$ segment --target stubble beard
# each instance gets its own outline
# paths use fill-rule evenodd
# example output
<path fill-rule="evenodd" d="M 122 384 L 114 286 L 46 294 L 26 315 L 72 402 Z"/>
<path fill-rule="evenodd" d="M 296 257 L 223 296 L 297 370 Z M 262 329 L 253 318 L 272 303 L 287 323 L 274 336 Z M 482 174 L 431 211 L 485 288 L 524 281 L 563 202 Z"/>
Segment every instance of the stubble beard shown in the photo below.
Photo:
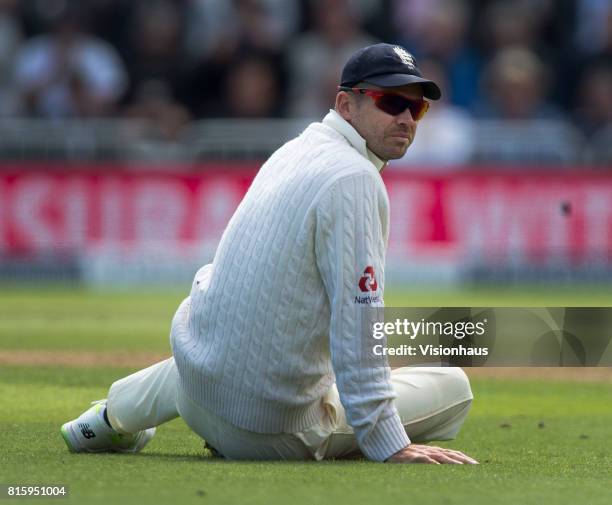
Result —
<path fill-rule="evenodd" d="M 413 137 L 402 146 L 404 147 L 398 147 L 394 149 L 390 148 L 384 150 L 385 158 L 380 157 L 386 161 L 398 159 L 403 158 L 413 141 Z"/>

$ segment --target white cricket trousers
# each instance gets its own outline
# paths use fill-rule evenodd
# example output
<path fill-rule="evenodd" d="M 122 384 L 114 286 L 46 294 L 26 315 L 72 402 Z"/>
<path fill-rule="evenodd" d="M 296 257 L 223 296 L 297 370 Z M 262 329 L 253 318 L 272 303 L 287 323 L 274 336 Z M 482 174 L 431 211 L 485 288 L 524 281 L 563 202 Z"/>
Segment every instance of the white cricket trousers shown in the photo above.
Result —
<path fill-rule="evenodd" d="M 339 458 L 357 455 L 359 451 L 353 431 L 349 425 L 335 384 L 322 399 L 325 415 L 319 424 L 299 433 L 266 434 L 251 432 L 237 427 L 196 404 L 181 391 L 179 376 L 173 357 L 117 381 L 111 387 L 108 395 L 107 412 L 110 423 L 119 432 L 132 433 L 159 425 L 180 416 L 191 429 L 226 458 L 236 460 L 298 460 Z M 395 403 L 405 429 L 412 442 L 427 442 L 435 440 L 448 440 L 455 437 L 467 415 L 473 398 L 468 378 L 460 368 L 416 367 L 392 369 L 390 381 L 397 395 Z M 189 306 L 187 298 L 179 307 L 173 325 L 187 318 Z"/>

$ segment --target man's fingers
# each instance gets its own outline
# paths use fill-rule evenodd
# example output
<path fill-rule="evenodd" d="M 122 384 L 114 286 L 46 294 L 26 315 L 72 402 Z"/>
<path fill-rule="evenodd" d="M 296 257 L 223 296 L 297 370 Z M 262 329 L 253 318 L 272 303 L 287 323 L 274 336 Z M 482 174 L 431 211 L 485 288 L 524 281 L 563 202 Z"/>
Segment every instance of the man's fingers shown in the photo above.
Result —
<path fill-rule="evenodd" d="M 463 462 L 456 458 L 454 458 L 441 452 L 437 452 L 439 453 L 434 453 L 430 455 L 430 457 L 443 464 L 463 464 Z"/>
<path fill-rule="evenodd" d="M 464 462 L 470 464 L 479 464 L 478 461 L 463 453 L 459 451 L 448 449 L 443 449 L 444 452 L 455 457 L 459 458 Z"/>
<path fill-rule="evenodd" d="M 447 455 L 450 457 L 459 461 L 460 461 L 465 464 L 479 464 L 478 461 L 477 461 L 472 458 L 465 455 Z"/>
<path fill-rule="evenodd" d="M 435 464 L 440 464 L 440 462 L 439 462 L 427 455 L 423 454 L 422 455 L 415 457 L 413 460 L 414 463 Z"/>
<path fill-rule="evenodd" d="M 447 457 L 457 464 L 467 464 L 467 460 L 461 458 L 456 456 L 452 455 L 445 454 L 445 457 Z"/>
<path fill-rule="evenodd" d="M 478 464 L 478 462 L 472 458 L 459 451 L 431 446 L 420 446 L 420 451 L 442 463 L 471 464 Z"/>
<path fill-rule="evenodd" d="M 400 458 L 387 460 L 393 463 L 404 463 L 427 464 L 440 464 L 440 463 L 426 454 L 419 451 L 412 451 L 412 453 L 404 456 Z"/>
<path fill-rule="evenodd" d="M 430 464 L 478 464 L 478 462 L 472 458 L 459 451 L 432 446 L 413 444 L 399 452 L 389 461 L 396 462 Z"/>

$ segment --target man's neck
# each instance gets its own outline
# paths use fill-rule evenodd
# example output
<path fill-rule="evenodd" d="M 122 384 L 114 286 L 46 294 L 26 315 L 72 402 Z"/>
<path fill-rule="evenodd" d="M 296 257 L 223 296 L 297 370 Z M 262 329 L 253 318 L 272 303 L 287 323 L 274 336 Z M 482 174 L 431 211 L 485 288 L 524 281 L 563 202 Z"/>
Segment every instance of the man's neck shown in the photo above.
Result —
<path fill-rule="evenodd" d="M 380 173 L 385 168 L 387 161 L 382 159 L 371 150 L 368 148 L 365 140 L 353 126 L 348 122 L 336 111 L 332 109 L 328 113 L 323 120 L 323 123 L 332 128 L 344 136 L 347 140 L 358 152 L 372 163 Z"/>

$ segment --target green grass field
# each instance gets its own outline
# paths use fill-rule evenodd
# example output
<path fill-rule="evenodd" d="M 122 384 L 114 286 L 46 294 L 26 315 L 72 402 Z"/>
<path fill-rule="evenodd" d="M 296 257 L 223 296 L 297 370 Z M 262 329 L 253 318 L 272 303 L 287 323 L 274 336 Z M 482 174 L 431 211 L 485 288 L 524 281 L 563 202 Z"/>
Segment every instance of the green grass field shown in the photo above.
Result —
<path fill-rule="evenodd" d="M 482 504 L 609 504 L 612 499 L 612 383 L 484 379 L 473 379 L 474 407 L 457 440 L 444 445 L 462 450 L 482 461 L 480 466 L 413 466 L 376 464 L 364 461 L 285 463 L 238 463 L 206 458 L 200 441 L 179 419 L 162 426 L 149 446 L 140 455 L 77 455 L 68 453 L 58 430 L 62 423 L 78 415 L 93 400 L 105 397 L 109 383 L 135 369 L 123 367 L 9 364 L 0 364 L 0 484 L 63 484 L 70 487 L 70 503 L 116 503 L 313 504 L 401 503 Z M 0 286 L 0 356 L 19 350 L 60 352 L 69 351 L 140 351 L 169 352 L 168 331 L 172 313 L 183 295 L 180 291 L 107 293 L 58 289 L 29 289 Z M 442 293 L 386 293 L 387 305 L 497 305 L 501 306 L 612 305 L 612 291 L 585 288 L 561 290 L 525 289 L 500 292 L 492 289 Z"/>

